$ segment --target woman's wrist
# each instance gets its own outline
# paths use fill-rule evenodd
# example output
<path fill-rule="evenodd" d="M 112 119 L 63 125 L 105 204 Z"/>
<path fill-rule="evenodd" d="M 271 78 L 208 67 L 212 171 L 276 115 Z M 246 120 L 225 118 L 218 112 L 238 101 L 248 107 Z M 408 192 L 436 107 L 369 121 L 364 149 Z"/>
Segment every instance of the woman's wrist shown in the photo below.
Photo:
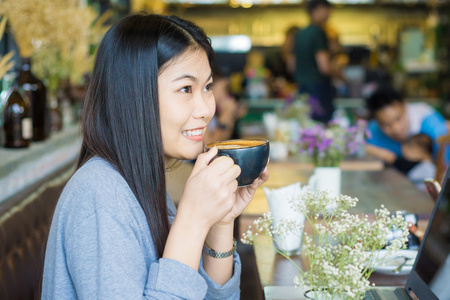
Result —
<path fill-rule="evenodd" d="M 216 283 L 223 285 L 232 277 L 233 271 L 233 255 L 236 249 L 234 243 L 233 235 L 234 223 L 229 224 L 216 224 L 211 227 L 206 238 L 205 243 L 210 249 L 214 249 L 214 253 L 224 253 L 224 255 L 218 257 L 209 255 L 203 250 L 204 253 L 203 258 L 203 265 L 206 272 Z"/>
<path fill-rule="evenodd" d="M 212 248 L 218 252 L 225 252 L 229 250 L 233 247 L 233 237 L 234 223 L 228 224 L 216 224 L 211 227 L 206 237 L 205 242 L 208 246 Z"/>
<path fill-rule="evenodd" d="M 183 263 L 197 270 L 199 265 L 202 251 L 206 237 L 209 228 L 197 222 L 193 222 L 192 218 L 188 218 L 182 215 L 177 214 L 172 224 L 163 254 L 163 258 L 169 258 Z"/>
<path fill-rule="evenodd" d="M 198 218 L 192 217 L 192 214 L 184 214 L 179 210 L 176 215 L 172 224 L 172 227 L 177 227 L 181 230 L 187 233 L 191 233 L 195 235 L 203 238 L 203 240 L 205 239 L 210 230 L 210 226 L 206 222 L 202 222 L 202 220 L 198 220 Z"/>

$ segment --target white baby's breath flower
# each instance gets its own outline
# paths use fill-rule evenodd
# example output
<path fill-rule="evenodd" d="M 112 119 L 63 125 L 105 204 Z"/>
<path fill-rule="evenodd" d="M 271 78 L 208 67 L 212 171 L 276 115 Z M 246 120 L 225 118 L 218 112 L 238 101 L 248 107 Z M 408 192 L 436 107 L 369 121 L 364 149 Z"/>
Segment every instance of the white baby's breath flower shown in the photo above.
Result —
<path fill-rule="evenodd" d="M 363 295 L 370 285 L 368 278 L 373 270 L 372 266 L 380 261 L 374 255 L 375 251 L 385 247 L 390 252 L 395 252 L 402 248 L 407 240 L 408 231 L 403 216 L 397 213 L 392 215 L 383 205 L 374 211 L 376 221 L 370 222 L 368 215 L 349 214 L 347 210 L 356 205 L 358 199 L 343 195 L 332 197 L 325 190 L 315 193 L 308 190 L 290 201 L 292 209 L 304 215 L 313 228 L 312 233 L 303 233 L 303 225 L 289 219 L 282 219 L 279 224 L 273 224 L 273 219 L 270 214 L 266 214 L 254 222 L 255 232 L 250 229 L 243 235 L 243 242 L 253 242 L 256 235 L 261 232 L 272 239 L 275 234 L 279 239 L 292 234 L 303 236 L 302 253 L 308 260 L 310 268 L 307 272 L 301 271 L 294 279 L 295 284 L 316 290 L 345 299 L 357 298 Z M 402 230 L 401 236 L 393 240 L 387 246 L 387 235 L 393 228 Z M 332 205 L 337 208 L 332 212 L 326 210 Z"/>

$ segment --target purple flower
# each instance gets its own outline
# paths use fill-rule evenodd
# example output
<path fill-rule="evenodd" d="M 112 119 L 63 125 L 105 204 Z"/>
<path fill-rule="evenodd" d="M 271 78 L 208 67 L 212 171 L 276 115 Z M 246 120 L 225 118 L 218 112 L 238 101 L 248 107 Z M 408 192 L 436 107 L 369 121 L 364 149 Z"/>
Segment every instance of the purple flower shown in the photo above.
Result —
<path fill-rule="evenodd" d="M 361 120 L 351 127 L 343 129 L 336 122 L 330 122 L 326 128 L 318 124 L 310 128 L 298 129 L 299 136 L 295 143 L 300 153 L 307 153 L 312 156 L 315 162 L 334 162 L 334 163 L 338 162 L 347 154 L 354 154 L 364 142 L 364 138 L 367 137 L 367 122 Z"/>
<path fill-rule="evenodd" d="M 366 128 L 367 126 L 367 121 L 365 120 L 359 119 L 356 123 L 355 127 L 360 128 L 358 129 Z"/>
<path fill-rule="evenodd" d="M 325 138 L 321 141 L 322 142 L 317 144 L 318 151 L 321 152 L 328 149 L 332 144 L 333 142 L 333 140 Z"/>
<path fill-rule="evenodd" d="M 335 125 L 339 126 L 339 121 L 336 117 L 335 119 L 332 119 L 329 123 L 328 121 L 328 126 L 335 126 Z"/>
<path fill-rule="evenodd" d="M 350 141 L 347 143 L 347 147 L 349 154 L 354 154 L 358 149 L 360 145 L 360 143 L 355 141 Z"/>

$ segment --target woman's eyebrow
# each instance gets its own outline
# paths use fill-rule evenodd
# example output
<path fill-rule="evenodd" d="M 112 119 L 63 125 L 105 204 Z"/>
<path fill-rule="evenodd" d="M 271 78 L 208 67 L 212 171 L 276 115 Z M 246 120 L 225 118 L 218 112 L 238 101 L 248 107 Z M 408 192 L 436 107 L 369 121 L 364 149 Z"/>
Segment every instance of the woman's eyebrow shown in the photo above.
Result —
<path fill-rule="evenodd" d="M 171 81 L 173 82 L 185 79 L 189 79 L 193 81 L 198 82 L 198 81 L 197 77 L 196 77 L 192 75 L 186 74 L 182 74 L 182 75 L 178 77 Z"/>
<path fill-rule="evenodd" d="M 178 81 L 180 80 L 187 79 L 191 80 L 195 82 L 198 82 L 198 78 L 192 75 L 188 74 L 182 74 L 182 75 L 172 80 L 172 82 Z M 212 77 L 212 71 L 208 77 L 205 82 L 209 81 Z"/>
<path fill-rule="evenodd" d="M 212 71 L 209 76 L 206 80 L 205 82 L 207 82 L 212 78 L 213 74 Z"/>

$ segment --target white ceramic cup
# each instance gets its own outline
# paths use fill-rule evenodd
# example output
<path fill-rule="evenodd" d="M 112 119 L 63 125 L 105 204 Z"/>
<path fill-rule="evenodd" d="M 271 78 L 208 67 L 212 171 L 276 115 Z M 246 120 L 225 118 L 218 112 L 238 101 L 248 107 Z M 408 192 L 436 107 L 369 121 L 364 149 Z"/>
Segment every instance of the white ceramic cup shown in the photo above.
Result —
<path fill-rule="evenodd" d="M 328 190 L 330 196 L 337 197 L 341 194 L 341 169 L 338 167 L 316 167 L 313 174 L 310 178 L 308 183 L 312 191 Z"/>

